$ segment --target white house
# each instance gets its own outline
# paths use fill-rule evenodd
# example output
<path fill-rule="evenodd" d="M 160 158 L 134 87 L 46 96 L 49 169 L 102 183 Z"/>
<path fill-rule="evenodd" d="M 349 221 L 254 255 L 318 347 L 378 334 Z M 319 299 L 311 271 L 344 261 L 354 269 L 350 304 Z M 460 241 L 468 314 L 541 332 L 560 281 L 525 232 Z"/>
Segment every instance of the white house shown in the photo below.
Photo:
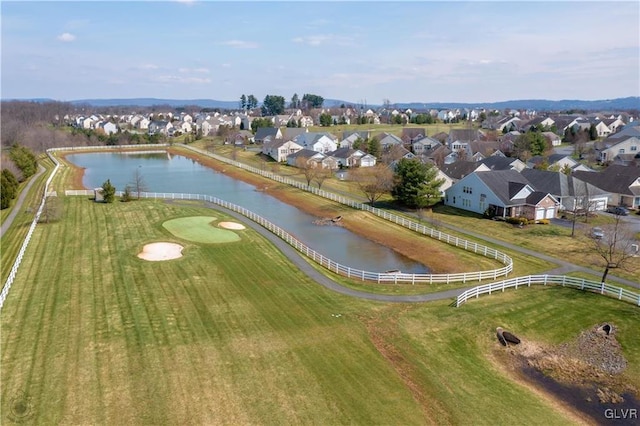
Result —
<path fill-rule="evenodd" d="M 535 190 L 525 177 L 515 170 L 504 170 L 500 171 L 485 171 L 475 172 L 466 176 L 445 191 L 445 205 L 450 206 L 477 213 L 483 214 L 488 211 L 494 216 L 505 217 L 517 217 L 521 216 L 533 220 L 550 219 L 556 217 L 558 201 L 548 193 Z"/>
<path fill-rule="evenodd" d="M 263 143 L 262 148 L 262 153 L 272 158 L 278 162 L 282 162 L 287 161 L 288 156 L 297 152 L 303 149 L 303 146 L 300 145 L 293 141 L 285 141 L 278 139 L 273 140 L 275 141 L 270 141 Z"/>
<path fill-rule="evenodd" d="M 319 152 L 325 154 L 329 152 L 337 150 L 337 144 L 335 140 L 330 135 L 326 133 L 309 132 L 307 133 L 303 133 L 299 135 L 295 138 L 295 142 L 302 146 L 304 148 Z"/>

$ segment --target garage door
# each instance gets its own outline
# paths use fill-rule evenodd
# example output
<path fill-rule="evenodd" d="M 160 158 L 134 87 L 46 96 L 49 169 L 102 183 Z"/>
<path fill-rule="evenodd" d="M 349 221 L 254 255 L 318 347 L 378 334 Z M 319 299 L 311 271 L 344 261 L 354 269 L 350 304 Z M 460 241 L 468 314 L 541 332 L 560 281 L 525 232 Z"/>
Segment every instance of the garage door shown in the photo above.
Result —
<path fill-rule="evenodd" d="M 553 207 L 546 209 L 546 219 L 551 219 L 555 218 L 555 208 Z"/>
<path fill-rule="evenodd" d="M 537 208 L 536 210 L 535 219 L 538 220 L 545 219 L 545 213 L 546 209 L 542 208 Z"/>

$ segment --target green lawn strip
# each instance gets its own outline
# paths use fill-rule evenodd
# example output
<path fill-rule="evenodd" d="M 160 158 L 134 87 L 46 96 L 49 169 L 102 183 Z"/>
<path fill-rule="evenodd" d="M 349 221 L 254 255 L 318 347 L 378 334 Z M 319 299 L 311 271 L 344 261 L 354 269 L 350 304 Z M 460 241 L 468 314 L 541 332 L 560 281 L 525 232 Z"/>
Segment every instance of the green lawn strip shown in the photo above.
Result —
<path fill-rule="evenodd" d="M 240 241 L 240 236 L 236 232 L 220 228 L 214 223 L 217 219 L 211 216 L 193 216 L 166 220 L 162 226 L 175 236 L 184 239 L 195 242 L 206 243 L 226 243 Z"/>

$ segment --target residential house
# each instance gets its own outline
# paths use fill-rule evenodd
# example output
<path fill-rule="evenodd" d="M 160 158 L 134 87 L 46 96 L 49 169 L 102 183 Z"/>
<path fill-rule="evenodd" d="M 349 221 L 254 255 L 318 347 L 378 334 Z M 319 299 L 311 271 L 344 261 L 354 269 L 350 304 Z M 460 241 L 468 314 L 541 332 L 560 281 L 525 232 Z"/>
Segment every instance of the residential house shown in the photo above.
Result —
<path fill-rule="evenodd" d="M 402 145 L 403 143 L 402 139 L 394 135 L 389 133 L 384 132 L 374 136 L 380 143 L 382 150 L 386 150 L 390 149 L 393 145 Z"/>
<path fill-rule="evenodd" d="M 286 160 L 288 165 L 295 167 L 301 167 L 301 163 L 312 168 L 316 168 L 337 169 L 338 167 L 335 159 L 331 159 L 326 155 L 322 153 L 307 149 L 302 149 L 287 156 Z"/>
<path fill-rule="evenodd" d="M 500 156 L 490 156 L 478 162 L 484 165 L 490 170 L 514 170 L 519 172 L 526 168 L 526 164 L 517 158 Z"/>
<path fill-rule="evenodd" d="M 602 171 L 598 172 L 576 171 L 572 175 L 581 180 L 589 183 L 611 194 L 608 200 L 609 205 L 625 206 L 631 208 L 640 208 L 640 167 L 634 166 L 627 166 L 612 164 Z"/>
<path fill-rule="evenodd" d="M 108 121 L 106 122 L 104 121 L 99 123 L 98 128 L 102 130 L 106 135 L 110 135 L 116 133 L 117 133 L 118 129 L 117 125 L 115 123 Z"/>
<path fill-rule="evenodd" d="M 563 171 L 568 168 L 572 171 L 581 170 L 588 171 L 592 171 L 592 169 L 581 163 L 575 160 L 572 156 L 563 154 L 555 153 L 546 157 L 542 156 L 533 156 L 527 163 L 527 168 L 539 168 L 546 163 L 547 170 L 559 171 Z"/>
<path fill-rule="evenodd" d="M 266 155 L 272 158 L 278 162 L 283 162 L 287 161 L 288 156 L 297 152 L 303 149 L 303 146 L 300 145 L 293 141 L 284 141 L 281 139 L 275 139 L 272 141 L 268 140 L 262 144 L 262 148 L 261 150 L 262 154 Z"/>
<path fill-rule="evenodd" d="M 413 141 L 411 145 L 412 152 L 417 155 L 421 155 L 425 152 L 437 146 L 441 146 L 441 143 L 437 140 L 432 138 L 426 137 L 421 138 Z"/>
<path fill-rule="evenodd" d="M 335 158 L 339 167 L 374 167 L 377 161 L 376 157 L 359 150 L 355 150 L 350 148 L 339 148 L 327 154 L 329 156 Z"/>
<path fill-rule="evenodd" d="M 525 177 L 515 170 L 505 170 L 501 171 L 485 171 L 475 172 L 466 176 L 456 183 L 445 192 L 445 205 L 481 214 L 489 210 L 494 215 L 500 217 L 525 217 L 531 220 L 551 219 L 557 215 L 557 201 L 551 194 L 535 190 Z"/>
<path fill-rule="evenodd" d="M 551 146 L 560 146 L 562 143 L 562 138 L 558 135 L 552 132 L 546 132 L 546 131 L 541 133 L 544 138 L 548 141 Z"/>
<path fill-rule="evenodd" d="M 450 164 L 446 164 L 442 166 L 439 170 L 449 179 L 454 183 L 460 180 L 466 176 L 471 174 L 476 171 L 490 171 L 490 169 L 485 165 L 481 163 L 470 161 L 462 161 L 462 160 Z"/>
<path fill-rule="evenodd" d="M 603 138 L 603 137 L 607 137 L 612 133 L 613 133 L 611 129 L 609 128 L 605 122 L 601 120 L 598 120 L 594 122 L 598 137 Z"/>
<path fill-rule="evenodd" d="M 616 137 L 610 137 L 600 142 L 596 142 L 594 146 L 598 160 L 603 163 L 613 162 L 619 154 L 640 154 L 640 136 L 620 136 L 617 133 Z"/>
<path fill-rule="evenodd" d="M 157 134 L 169 135 L 169 130 L 173 128 L 173 124 L 171 122 L 158 120 L 159 121 L 153 121 L 149 124 L 148 131 L 149 135 Z"/>
<path fill-rule="evenodd" d="M 406 144 L 412 144 L 416 141 L 422 139 L 426 136 L 426 129 L 424 128 L 405 127 L 402 129 L 401 140 Z"/>
<path fill-rule="evenodd" d="M 282 133 L 283 137 L 282 138 L 286 140 L 293 140 L 299 135 L 303 133 L 307 133 L 308 129 L 306 128 L 292 127 L 285 127 Z"/>
<path fill-rule="evenodd" d="M 302 133 L 293 139 L 304 148 L 325 154 L 329 152 L 337 150 L 337 144 L 332 135 L 325 132 L 309 132 L 305 133 Z"/>
<path fill-rule="evenodd" d="M 343 139 L 339 143 L 339 148 L 352 148 L 355 141 L 359 139 L 366 140 L 370 137 L 370 131 L 359 131 L 361 132 L 353 131 L 345 131 L 343 134 Z"/>
<path fill-rule="evenodd" d="M 254 138 L 255 144 L 260 144 L 271 141 L 280 140 L 284 139 L 282 133 L 279 128 L 273 127 L 259 127 L 256 131 Z"/>
<path fill-rule="evenodd" d="M 456 150 L 450 146 L 455 142 L 469 142 L 477 140 L 485 140 L 485 134 L 479 130 L 473 129 L 452 129 L 449 134 L 446 142 L 451 150 Z"/>
<path fill-rule="evenodd" d="M 564 210 L 573 211 L 577 209 L 593 211 L 602 211 L 606 210 L 608 201 L 610 194 L 603 190 L 576 178 L 557 171 L 548 171 L 528 168 L 520 172 L 532 185 L 536 190 L 550 193 L 559 203 L 559 210 Z"/>
<path fill-rule="evenodd" d="M 620 118 L 615 117 L 613 118 L 609 118 L 603 119 L 603 121 L 611 131 L 611 134 L 617 133 L 625 124 Z"/>

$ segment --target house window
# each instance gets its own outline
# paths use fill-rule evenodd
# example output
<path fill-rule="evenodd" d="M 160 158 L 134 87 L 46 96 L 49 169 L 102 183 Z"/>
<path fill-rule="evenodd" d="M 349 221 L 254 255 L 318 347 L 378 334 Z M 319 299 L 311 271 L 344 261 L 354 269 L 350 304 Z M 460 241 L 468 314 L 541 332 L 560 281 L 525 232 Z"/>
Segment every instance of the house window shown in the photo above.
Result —
<path fill-rule="evenodd" d="M 453 204 L 456 204 L 456 198 L 454 195 L 453 200 Z"/>
<path fill-rule="evenodd" d="M 637 151 L 637 146 L 634 145 L 630 147 L 630 151 Z"/>
<path fill-rule="evenodd" d="M 619 149 L 619 154 L 624 154 L 625 153 L 625 149 Z"/>

